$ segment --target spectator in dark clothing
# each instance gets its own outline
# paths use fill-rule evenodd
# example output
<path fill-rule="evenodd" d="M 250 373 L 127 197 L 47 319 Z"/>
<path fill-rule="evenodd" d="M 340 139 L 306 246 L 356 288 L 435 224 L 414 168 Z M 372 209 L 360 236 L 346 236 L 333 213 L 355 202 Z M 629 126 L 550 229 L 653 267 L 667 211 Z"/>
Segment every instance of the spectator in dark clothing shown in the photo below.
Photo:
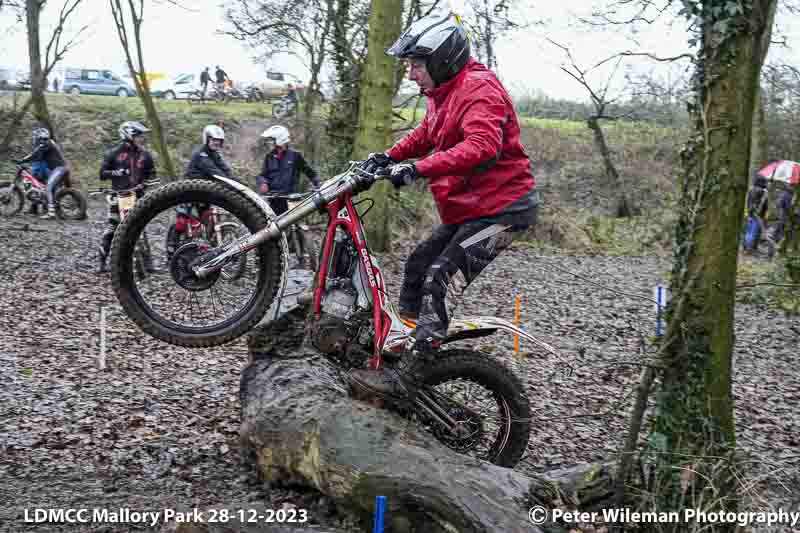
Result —
<path fill-rule="evenodd" d="M 112 190 L 121 191 L 139 188 L 136 192 L 137 198 L 142 197 L 146 186 L 157 180 L 157 171 L 152 157 L 149 151 L 143 148 L 149 129 L 139 122 L 129 121 L 122 124 L 119 129 L 121 142 L 106 153 L 101 166 L 100 175 L 100 180 L 111 180 Z M 99 251 L 99 273 L 107 270 L 106 261 L 116 229 L 120 222 L 118 201 L 111 204 L 108 208 L 108 218 L 109 226 L 103 235 Z M 145 255 L 146 268 L 149 272 L 153 270 L 149 255 Z"/>
<path fill-rule="evenodd" d="M 200 76 L 200 80 L 202 92 L 202 97 L 205 98 L 207 91 L 208 84 L 211 79 L 209 71 L 209 67 L 206 67 Z"/>
<path fill-rule="evenodd" d="M 214 175 L 219 175 L 227 177 L 233 177 L 231 168 L 224 159 L 220 151 L 224 143 L 224 130 L 216 125 L 209 125 L 204 128 L 202 138 L 204 144 L 193 153 L 185 171 L 185 176 L 191 178 L 210 178 Z"/>
<path fill-rule="evenodd" d="M 296 192 L 300 172 L 306 174 L 310 179 L 314 188 L 319 188 L 320 180 L 316 171 L 307 163 L 302 154 L 289 146 L 291 140 L 289 131 L 285 126 L 275 125 L 264 131 L 261 136 L 274 146 L 266 156 L 263 163 L 261 173 L 256 179 L 259 190 L 262 194 L 270 193 L 289 194 Z M 269 199 L 270 205 L 278 216 L 288 210 L 287 199 Z"/>
<path fill-rule="evenodd" d="M 298 101 L 296 90 L 293 84 L 289 83 L 287 88 L 288 90 L 287 94 L 286 99 L 296 105 Z"/>
<path fill-rule="evenodd" d="M 216 85 L 218 91 L 223 92 L 224 90 L 224 84 L 227 79 L 229 79 L 227 74 L 218 64 L 215 71 Z"/>
<path fill-rule="evenodd" d="M 57 93 L 59 90 L 59 81 L 60 81 L 58 77 L 56 77 L 53 82 L 53 91 Z"/>
<path fill-rule="evenodd" d="M 794 190 L 793 186 L 787 184 L 778 201 L 777 208 L 777 221 L 771 226 L 768 238 L 770 246 L 770 258 L 774 255 L 777 246 L 785 236 L 791 239 L 791 216 Z"/>
<path fill-rule="evenodd" d="M 758 244 L 762 235 L 766 235 L 766 216 L 768 209 L 768 202 L 767 180 L 762 176 L 757 175 L 752 186 L 748 192 L 746 203 L 748 221 L 744 249 L 745 253 L 751 253 L 758 249 Z M 751 228 L 753 224 L 757 225 L 753 235 Z"/>
<path fill-rule="evenodd" d="M 207 125 L 204 129 L 202 135 L 203 145 L 193 153 L 185 171 L 185 178 L 212 178 L 216 175 L 233 178 L 232 170 L 223 157 L 220 151 L 224 143 L 224 130 L 216 125 Z M 192 210 L 195 209 L 199 218 L 204 218 L 210 205 L 197 203 L 195 204 L 182 204 L 176 210 L 178 216 L 175 225 L 176 232 L 170 232 L 167 244 L 167 254 L 169 258 L 178 247 L 180 236 L 185 230 L 183 220 L 192 214 Z"/>

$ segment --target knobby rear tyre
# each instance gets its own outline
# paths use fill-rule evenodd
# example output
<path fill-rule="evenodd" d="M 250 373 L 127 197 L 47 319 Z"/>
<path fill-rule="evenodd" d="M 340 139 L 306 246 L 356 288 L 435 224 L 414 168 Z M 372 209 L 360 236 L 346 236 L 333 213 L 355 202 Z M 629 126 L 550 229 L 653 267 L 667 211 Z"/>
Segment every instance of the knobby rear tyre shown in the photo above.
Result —
<path fill-rule="evenodd" d="M 507 402 L 510 412 L 510 428 L 496 439 L 503 444 L 495 442 L 491 454 L 486 460 L 503 467 L 513 468 L 521 459 L 529 442 L 531 423 L 530 405 L 521 382 L 513 372 L 501 363 L 486 355 L 463 349 L 450 349 L 439 352 L 436 362 L 430 365 L 421 376 L 421 380 L 425 385 L 434 386 L 451 380 L 462 379 L 476 383 Z"/>
<path fill-rule="evenodd" d="M 261 320 L 275 298 L 282 272 L 282 251 L 279 241 L 268 241 L 249 253 L 257 256 L 256 289 L 252 297 L 232 317 L 212 326 L 192 327 L 174 323 L 155 313 L 145 304 L 136 286 L 132 258 L 141 232 L 153 218 L 184 203 L 208 203 L 216 205 L 231 213 L 253 234 L 267 225 L 267 218 L 259 208 L 244 196 L 220 183 L 206 180 L 192 179 L 172 183 L 161 187 L 139 200 L 116 230 L 111 250 L 111 274 L 113 289 L 124 311 L 143 331 L 160 340 L 176 345 L 188 347 L 207 347 L 225 344 L 245 334 Z"/>
<path fill-rule="evenodd" d="M 82 220 L 86 219 L 87 207 L 86 199 L 80 191 L 70 188 L 63 188 L 58 190 L 54 198 L 56 211 L 57 216 L 64 220 Z M 77 206 L 74 212 L 67 213 L 63 208 L 62 203 L 63 199 L 70 197 Z"/>

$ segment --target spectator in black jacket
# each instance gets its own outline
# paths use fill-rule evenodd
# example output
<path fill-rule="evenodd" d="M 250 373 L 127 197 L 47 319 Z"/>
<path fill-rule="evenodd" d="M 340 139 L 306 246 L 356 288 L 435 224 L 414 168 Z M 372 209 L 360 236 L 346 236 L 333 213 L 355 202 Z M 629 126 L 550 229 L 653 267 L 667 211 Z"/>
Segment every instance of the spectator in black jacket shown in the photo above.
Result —
<path fill-rule="evenodd" d="M 234 178 L 231 168 L 224 159 L 220 151 L 224 144 L 224 131 L 219 125 L 207 125 L 203 130 L 202 135 L 203 145 L 193 152 L 185 172 L 185 178 L 212 178 L 216 175 L 230 178 Z M 170 232 L 170 236 L 167 243 L 167 254 L 170 258 L 178 247 L 181 236 L 185 230 L 182 218 L 192 215 L 192 210 L 196 209 L 198 217 L 202 218 L 204 213 L 210 206 L 206 204 L 183 204 L 176 209 L 177 215 L 174 232 Z"/>
<path fill-rule="evenodd" d="M 203 145 L 193 153 L 185 171 L 185 176 L 191 178 L 211 178 L 214 174 L 232 178 L 232 172 L 230 167 L 224 159 L 220 151 L 224 144 L 224 130 L 220 127 L 216 125 L 209 125 L 204 128 L 202 135 Z"/>
<path fill-rule="evenodd" d="M 121 191 L 135 189 L 137 198 L 143 196 L 146 186 L 154 184 L 157 180 L 157 171 L 152 157 L 149 151 L 143 148 L 146 140 L 146 134 L 151 131 L 141 123 L 134 121 L 128 121 L 119 126 L 120 143 L 106 153 L 103 160 L 99 176 L 101 180 L 111 180 L 111 188 L 115 191 Z M 120 222 L 118 200 L 108 206 L 108 220 L 109 226 L 103 234 L 101 244 L 99 248 L 99 272 L 107 272 L 107 259 L 115 231 Z M 152 273 L 153 269 L 149 255 L 145 257 L 145 268 Z"/>
<path fill-rule="evenodd" d="M 301 153 L 293 149 L 289 145 L 291 140 L 289 131 L 285 126 L 275 125 L 263 132 L 261 137 L 266 139 L 273 146 L 264 159 L 261 174 L 255 178 L 261 194 L 271 193 L 288 194 L 296 192 L 299 179 L 299 173 L 303 171 L 310 179 L 315 190 L 320 187 L 320 180 L 316 171 L 306 162 Z M 287 200 L 283 199 L 272 199 L 268 202 L 277 215 L 281 214 L 288 209 Z"/>
<path fill-rule="evenodd" d="M 205 67 L 205 68 L 201 73 L 200 77 L 200 81 L 202 92 L 202 98 L 206 97 L 208 84 L 211 79 L 209 71 L 209 67 Z"/>
<path fill-rule="evenodd" d="M 47 182 L 47 212 L 42 215 L 41 219 L 55 219 L 55 202 L 54 197 L 56 187 L 69 172 L 69 167 L 59 146 L 50 137 L 50 132 L 45 128 L 37 128 L 32 132 L 33 146 L 33 152 L 16 163 L 23 164 L 32 161 L 34 173 L 42 177 Z"/>
<path fill-rule="evenodd" d="M 229 79 L 227 73 L 217 64 L 215 72 L 216 86 L 218 91 L 223 92 L 224 90 L 224 82 Z"/>

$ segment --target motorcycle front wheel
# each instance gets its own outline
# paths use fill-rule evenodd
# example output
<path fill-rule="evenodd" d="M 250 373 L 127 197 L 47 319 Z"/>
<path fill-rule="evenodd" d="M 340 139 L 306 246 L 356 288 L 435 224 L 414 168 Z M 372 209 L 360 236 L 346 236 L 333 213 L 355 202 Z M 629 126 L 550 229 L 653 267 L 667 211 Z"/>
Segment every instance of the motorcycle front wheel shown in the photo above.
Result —
<path fill-rule="evenodd" d="M 190 266 L 214 246 L 210 243 L 193 240 L 185 243 L 168 256 L 166 249 L 156 249 L 154 245 L 167 242 L 152 235 L 167 235 L 169 226 L 174 224 L 175 209 L 182 204 L 191 203 L 212 205 L 227 212 L 243 226 L 242 231 L 252 234 L 266 226 L 267 218 L 257 206 L 240 193 L 217 182 L 193 179 L 171 183 L 156 190 L 139 200 L 117 229 L 113 240 L 110 265 L 113 289 L 124 311 L 143 331 L 156 338 L 175 345 L 190 347 L 207 347 L 225 344 L 246 333 L 261 320 L 275 298 L 282 274 L 283 256 L 279 241 L 269 241 L 248 252 L 247 274 L 233 281 L 223 273 L 227 267 L 202 279 L 194 276 Z M 151 236 L 151 259 L 166 262 L 163 275 L 147 276 L 146 285 L 137 283 L 134 257 L 138 241 L 145 231 Z"/>

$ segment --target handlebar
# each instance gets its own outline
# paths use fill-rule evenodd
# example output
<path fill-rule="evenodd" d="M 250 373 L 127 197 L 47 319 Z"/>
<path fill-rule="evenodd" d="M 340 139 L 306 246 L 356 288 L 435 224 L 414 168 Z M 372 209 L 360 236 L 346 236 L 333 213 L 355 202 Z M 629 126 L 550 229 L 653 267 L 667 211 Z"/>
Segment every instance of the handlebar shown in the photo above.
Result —
<path fill-rule="evenodd" d="M 268 193 L 259 193 L 263 198 L 268 200 L 273 199 L 282 199 L 290 201 L 300 201 L 306 199 L 314 193 L 272 193 L 266 192 Z"/>
<path fill-rule="evenodd" d="M 103 188 L 91 191 L 86 191 L 89 196 L 104 194 L 111 195 L 123 195 L 135 193 L 143 190 L 146 188 L 142 185 L 139 185 L 133 188 L 116 190 L 111 188 Z"/>

